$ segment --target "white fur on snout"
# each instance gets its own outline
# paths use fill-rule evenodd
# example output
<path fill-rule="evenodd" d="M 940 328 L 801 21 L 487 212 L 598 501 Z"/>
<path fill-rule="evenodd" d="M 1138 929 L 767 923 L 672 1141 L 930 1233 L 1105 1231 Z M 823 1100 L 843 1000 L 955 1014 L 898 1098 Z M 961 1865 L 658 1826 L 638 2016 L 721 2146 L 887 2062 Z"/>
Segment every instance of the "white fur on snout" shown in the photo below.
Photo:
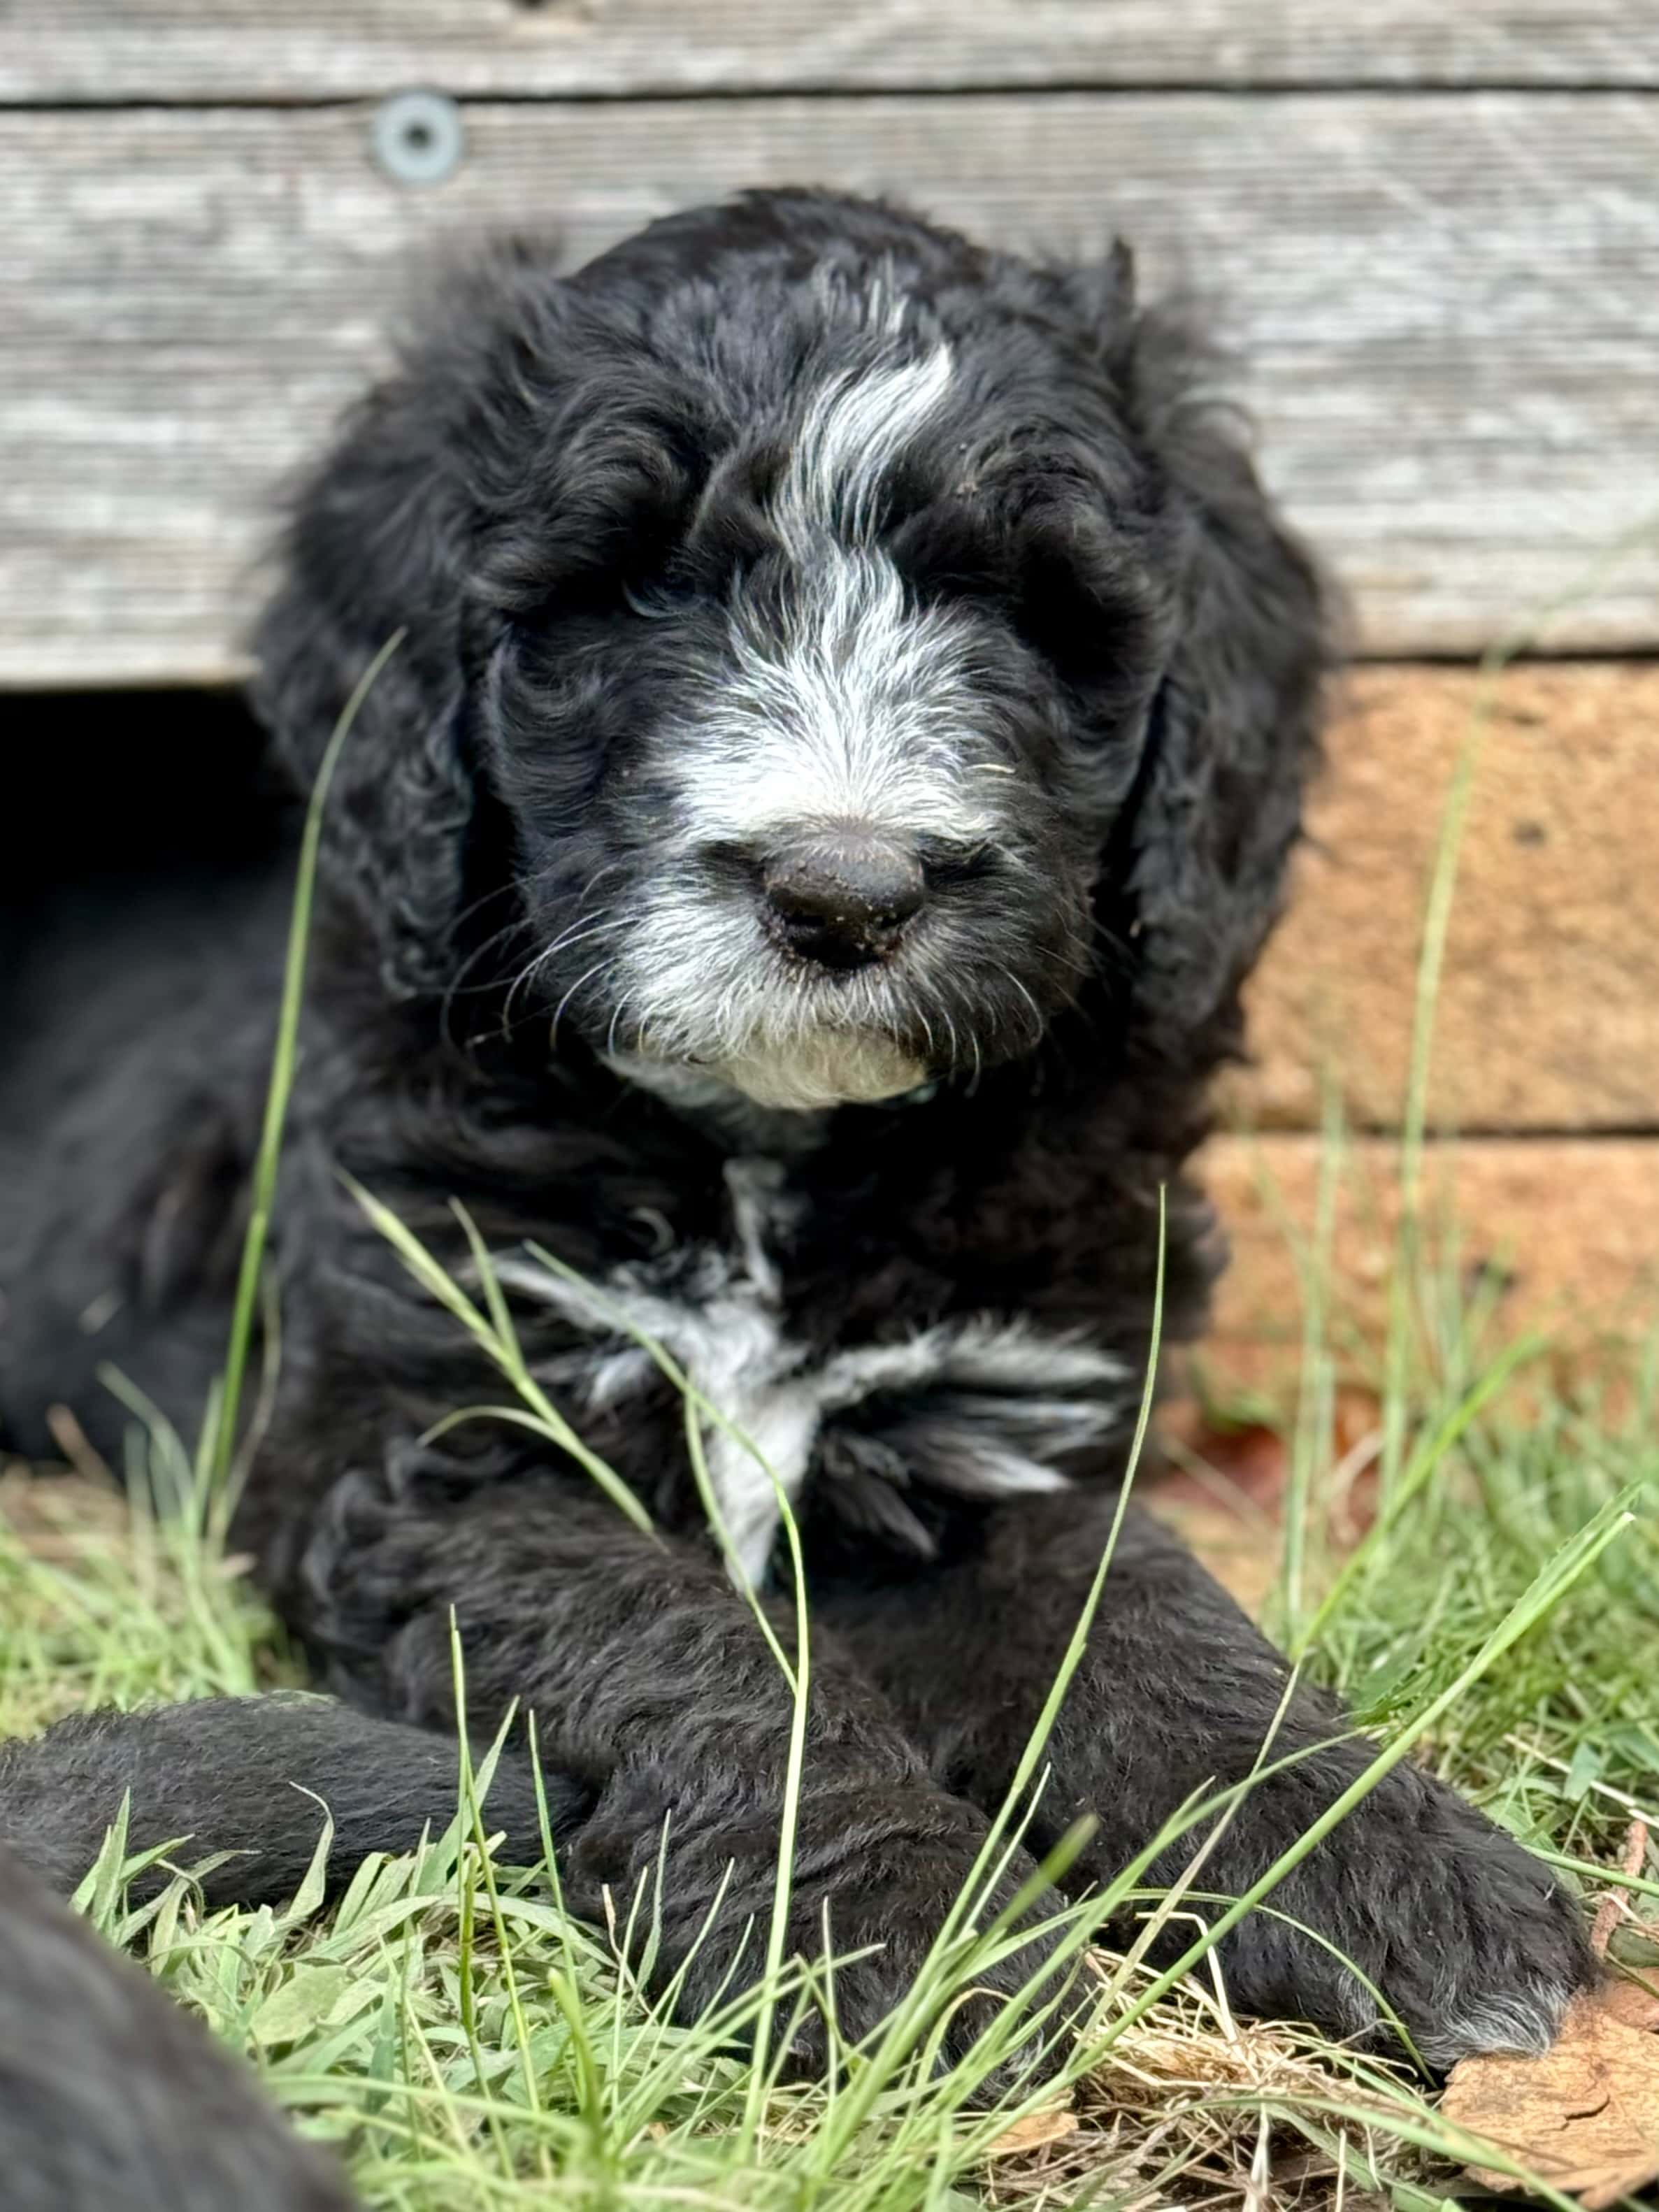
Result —
<path fill-rule="evenodd" d="M 791 594 L 781 622 L 766 620 L 739 591 L 730 612 L 731 667 L 684 753 L 680 785 L 688 844 L 760 841 L 809 820 L 852 821 L 904 836 L 936 836 L 972 843 L 993 834 L 997 823 L 967 775 L 974 702 L 971 643 L 959 617 L 915 605 L 892 560 L 872 542 L 881 487 L 909 445 L 927 428 L 953 380 L 951 353 L 942 343 L 919 358 L 904 358 L 901 328 L 892 325 L 886 341 L 897 357 L 831 378 L 810 401 L 770 513 L 790 565 Z"/>
<path fill-rule="evenodd" d="M 667 758 L 673 827 L 656 881 L 646 886 L 618 953 L 618 993 L 638 1055 L 698 1064 L 762 1105 L 807 1110 L 896 1096 L 924 1081 L 927 1069 L 899 1043 L 893 985 L 879 966 L 826 982 L 778 953 L 762 930 L 752 887 L 711 883 L 698 865 L 711 850 L 733 848 L 757 854 L 807 823 L 851 823 L 911 844 L 928 840 L 967 850 L 996 839 L 1001 819 L 1000 744 L 987 729 L 973 626 L 956 610 L 918 605 L 874 534 L 882 483 L 938 412 L 955 375 L 951 350 L 941 343 L 919 354 L 890 304 L 872 313 L 869 359 L 829 379 L 808 402 L 769 513 L 788 563 L 781 609 L 734 592 L 720 668 Z"/>
<path fill-rule="evenodd" d="M 757 848 L 807 822 L 849 822 L 902 839 L 937 839 L 970 848 L 996 835 L 995 788 L 979 773 L 993 752 L 977 720 L 983 710 L 974 678 L 975 636 L 954 610 L 916 605 L 890 557 L 878 550 L 848 546 L 825 532 L 811 557 L 796 569 L 785 620 L 774 628 L 739 597 L 729 613 L 729 659 L 723 683 L 708 701 L 679 763 L 676 783 L 686 849 L 733 843 Z"/>
<path fill-rule="evenodd" d="M 704 1454 L 737 1581 L 763 1583 L 781 1520 L 777 1492 L 797 1505 L 824 1420 L 885 1393 L 914 1401 L 896 1433 L 910 1474 L 927 1483 L 981 1498 L 1054 1491 L 1066 1480 L 1049 1462 L 1098 1437 L 1116 1416 L 1125 1371 L 1118 1360 L 1078 1340 L 1046 1334 L 1022 1321 L 981 1316 L 938 1324 L 897 1343 L 852 1346 L 817 1360 L 787 1334 L 780 1281 L 766 1247 L 789 1210 L 773 1162 L 738 1159 L 727 1164 L 734 1235 L 731 1249 L 704 1248 L 690 1261 L 620 1267 L 600 1287 L 565 1278 L 527 1260 L 505 1256 L 495 1263 L 501 1284 L 544 1304 L 597 1343 L 592 1352 L 558 1357 L 545 1368 L 548 1379 L 580 1389 L 591 1406 L 617 1407 L 653 1382 L 652 1354 L 621 1333 L 631 1327 L 672 1356 L 697 1394 L 730 1424 L 704 1419 Z"/>

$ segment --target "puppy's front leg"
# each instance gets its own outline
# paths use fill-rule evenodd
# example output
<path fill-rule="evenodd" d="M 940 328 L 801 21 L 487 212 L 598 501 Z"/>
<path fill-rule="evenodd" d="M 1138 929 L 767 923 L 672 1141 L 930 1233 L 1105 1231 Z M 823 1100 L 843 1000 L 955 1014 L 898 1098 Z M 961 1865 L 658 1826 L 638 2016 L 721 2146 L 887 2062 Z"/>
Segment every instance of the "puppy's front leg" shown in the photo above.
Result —
<path fill-rule="evenodd" d="M 1543 2047 L 1570 1996 L 1593 1974 L 1577 1908 L 1546 1868 L 1444 1785 L 1409 1763 L 1395 1769 L 1276 1887 L 1270 1906 L 1326 1937 L 1382 1991 L 1427 2059 L 1445 2065 L 1471 2051 Z M 1172 1535 L 1133 1510 L 1127 1516 L 1087 1649 L 1048 1749 L 1051 1774 L 1033 1833 L 1042 1849 L 1085 1812 L 1099 1824 L 1066 1887 L 1109 1881 L 1190 1796 L 1249 1776 L 1268 1738 L 1286 1686 L 1285 1663 Z M 981 1546 L 968 1559 L 896 1589 L 834 1593 L 830 1607 L 946 1784 L 989 1807 L 1005 1793 L 1065 1651 L 1107 1537 L 1112 1499 L 1058 1495 L 1009 1506 L 988 1516 Z M 1338 1737 L 1346 1724 L 1332 1702 L 1316 1692 L 1298 1691 L 1281 1718 L 1267 1759 L 1306 1754 L 1251 1789 L 1217 1840 L 1194 1887 L 1234 1896 L 1252 1886 L 1363 1770 L 1371 1747 Z M 1344 2036 L 1372 2028 L 1377 2010 L 1361 1984 L 1325 1948 L 1267 1911 L 1255 1911 L 1224 1940 L 1221 1958 L 1234 2001 L 1259 2014 L 1303 2017 Z M 1166 1852 L 1150 1879 L 1166 1884 L 1188 1863 L 1201 1838 L 1194 1832 Z M 1196 1933 L 1189 1918 L 1172 1923 L 1164 1955 L 1177 1954 Z"/>
<path fill-rule="evenodd" d="M 693 2015 L 727 1978 L 736 1946 L 743 1945 L 739 1983 L 757 1969 L 772 1905 L 793 1713 L 791 1692 L 749 1608 L 707 1545 L 643 1535 L 586 1484 L 550 1472 L 459 1492 L 417 1480 L 397 1496 L 359 1477 L 337 1487 L 289 1610 L 349 1694 L 416 1722 L 448 1725 L 453 1711 L 449 1616 L 453 1607 L 465 1652 L 468 1719 L 475 1731 L 492 1729 L 514 1702 L 533 1711 L 545 1759 L 597 1790 L 597 1803 L 565 1863 L 574 1902 L 593 1914 L 608 1884 L 623 1912 L 637 1883 L 654 1899 L 661 1861 L 659 1978 L 666 1980 L 697 1948 L 681 2003 Z M 835 2003 L 844 2033 L 862 2035 L 897 2002 L 963 1884 L 987 1831 L 981 1811 L 938 1786 L 880 1693 L 828 1638 L 813 1633 L 809 1720 L 792 1894 L 791 1943 L 811 1958 L 821 1957 L 826 1913 L 836 1954 L 873 1945 L 874 1955 L 837 1971 Z M 953 2019 L 951 2046 L 959 2051 L 985 2022 L 985 2006 L 969 2002 Z M 1035 1948 L 1006 1960 L 996 1978 L 1017 1989 L 1041 1963 Z M 990 1905 L 994 1911 L 1032 1869 L 1022 1860 Z M 697 1942 L 724 1887 L 713 1936 Z M 801 2055 L 812 2058 L 819 2033 L 807 2030 Z"/>

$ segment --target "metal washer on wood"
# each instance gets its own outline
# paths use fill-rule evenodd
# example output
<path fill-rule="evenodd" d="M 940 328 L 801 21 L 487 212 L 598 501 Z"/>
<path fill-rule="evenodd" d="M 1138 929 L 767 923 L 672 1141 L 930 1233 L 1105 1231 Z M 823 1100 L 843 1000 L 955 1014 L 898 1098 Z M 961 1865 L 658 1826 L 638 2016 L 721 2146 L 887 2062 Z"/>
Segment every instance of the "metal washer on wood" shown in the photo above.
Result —
<path fill-rule="evenodd" d="M 465 135 L 460 109 L 453 100 L 434 91 L 411 90 L 387 98 L 374 112 L 372 134 L 374 150 L 383 169 L 398 182 L 408 185 L 429 185 L 442 181 L 455 169 L 464 153 Z"/>

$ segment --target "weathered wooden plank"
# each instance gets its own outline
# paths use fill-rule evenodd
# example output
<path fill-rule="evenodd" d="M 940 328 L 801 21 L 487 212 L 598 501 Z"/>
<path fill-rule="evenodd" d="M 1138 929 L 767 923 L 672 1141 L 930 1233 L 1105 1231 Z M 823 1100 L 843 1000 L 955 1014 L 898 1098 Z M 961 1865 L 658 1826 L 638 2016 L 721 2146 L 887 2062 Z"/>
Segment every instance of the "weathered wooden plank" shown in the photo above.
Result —
<path fill-rule="evenodd" d="M 1436 1017 L 1428 1108 L 1435 1123 L 1496 1131 L 1659 1128 L 1659 878 L 1650 832 L 1659 778 L 1659 663 L 1516 665 L 1487 696 L 1472 671 L 1377 666 L 1352 672 L 1331 738 L 1329 767 L 1316 793 L 1291 909 L 1251 987 L 1251 1036 L 1258 1063 L 1236 1086 L 1234 1103 L 1259 1127 L 1316 1128 L 1328 1074 L 1351 1127 L 1398 1127 L 1407 1102 L 1423 910 L 1459 759 L 1472 745 L 1472 775 Z"/>
<path fill-rule="evenodd" d="M 406 289 L 408 252 L 441 233 L 557 222 L 575 259 L 662 211 L 749 182 L 790 178 L 896 192 L 997 241 L 1090 254 L 1115 227 L 1139 243 L 1148 289 L 1196 283 L 1225 299 L 1221 326 L 1248 361 L 1239 389 L 1258 419 L 1266 474 L 1355 591 L 1366 647 L 1382 653 L 1475 651 L 1545 603 L 1571 598 L 1539 635 L 1554 647 L 1625 650 L 1659 641 L 1659 531 L 1614 574 L 1589 574 L 1607 543 L 1651 518 L 1659 458 L 1652 371 L 1659 335 L 1659 99 L 1613 95 L 1478 94 L 1458 103 L 1403 96 L 1002 96 L 471 106 L 466 159 L 444 185 L 417 191 L 392 183 L 374 162 L 367 108 L 19 113 L 0 119 L 0 198 L 9 210 L 0 281 L 0 681 L 15 684 L 221 678 L 232 672 L 270 482 L 313 442 L 379 358 L 382 323 Z"/>
<path fill-rule="evenodd" d="M 1644 1344 L 1659 1319 L 1659 1260 L 1652 1230 L 1659 1212 L 1659 1141 L 1639 1139 L 1485 1139 L 1427 1148 L 1419 1211 L 1435 1263 L 1416 1272 L 1448 1312 L 1436 1283 L 1462 1285 L 1464 1314 L 1484 1311 L 1488 1342 L 1538 1328 L 1579 1358 L 1595 1346 Z M 1223 1279 L 1207 1363 L 1226 1381 L 1274 1389 L 1294 1384 L 1301 1361 L 1302 1292 L 1294 1239 L 1306 1245 L 1316 1218 L 1322 1147 L 1316 1136 L 1219 1139 L 1206 1150 L 1201 1171 L 1232 1242 L 1232 1264 Z M 1401 1209 L 1398 1147 L 1383 1139 L 1351 1145 L 1339 1177 L 1331 1268 L 1326 1288 L 1329 1345 L 1346 1372 L 1373 1375 L 1386 1333 Z"/>
<path fill-rule="evenodd" d="M 601 95 L 752 91 L 1146 85 L 1649 85 L 1659 81 L 1659 17 L 1647 0 L 1377 0 L 1361 9 L 1331 0 L 222 0 L 210 10 L 186 0 L 12 0 L 0 49 L 0 96 L 13 101 L 299 99 L 372 95 L 415 82 L 473 96 Z"/>

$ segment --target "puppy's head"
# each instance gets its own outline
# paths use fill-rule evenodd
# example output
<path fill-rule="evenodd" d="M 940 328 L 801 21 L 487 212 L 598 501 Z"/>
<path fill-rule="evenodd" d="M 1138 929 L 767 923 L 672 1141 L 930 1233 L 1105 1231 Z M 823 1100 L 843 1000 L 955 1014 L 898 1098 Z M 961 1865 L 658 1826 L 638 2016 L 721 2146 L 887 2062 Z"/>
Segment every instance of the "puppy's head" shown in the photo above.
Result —
<path fill-rule="evenodd" d="M 303 771 L 365 661 L 394 629 L 408 631 L 352 737 L 331 836 L 331 872 L 377 932 L 394 988 L 446 993 L 471 957 L 464 916 L 481 899 L 516 1021 L 538 1014 L 649 1080 L 695 1075 L 774 1107 L 878 1100 L 1035 1049 L 1062 1009 L 1099 1000 L 1121 1027 L 1190 1032 L 1225 1003 L 1270 920 L 1311 738 L 1322 644 L 1316 587 L 1236 453 L 1190 400 L 1191 366 L 1176 337 L 1134 312 L 1121 259 L 1094 275 L 1044 272 L 857 203 L 772 194 L 661 224 L 561 283 L 532 252 L 498 256 L 474 272 L 395 383 L 370 397 L 300 507 L 286 583 L 260 637 L 264 711 Z"/>

